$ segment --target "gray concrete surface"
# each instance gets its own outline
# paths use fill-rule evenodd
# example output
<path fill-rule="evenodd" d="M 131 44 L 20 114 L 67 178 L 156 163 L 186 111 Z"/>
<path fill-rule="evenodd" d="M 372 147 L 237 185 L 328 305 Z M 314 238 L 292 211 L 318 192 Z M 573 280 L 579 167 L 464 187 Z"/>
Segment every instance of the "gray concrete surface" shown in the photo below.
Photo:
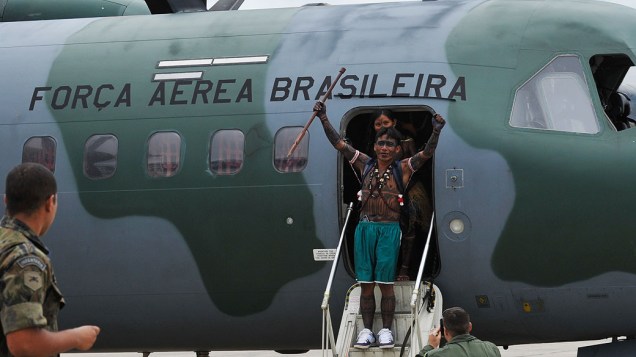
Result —
<path fill-rule="evenodd" d="M 500 347 L 502 357 L 529 357 L 533 356 L 556 357 L 576 357 L 578 348 L 586 346 L 611 342 L 607 340 L 589 341 L 558 343 L 524 345 L 511 346 L 507 351 Z M 312 350 L 305 354 L 287 355 L 282 355 L 272 351 L 218 351 L 210 353 L 210 357 L 238 357 L 242 356 L 259 357 L 322 357 L 321 350 Z M 71 354 L 61 354 L 62 357 L 142 357 L 141 353 L 93 353 Z M 194 352 L 162 352 L 160 353 L 154 353 L 149 357 L 196 357 Z"/>

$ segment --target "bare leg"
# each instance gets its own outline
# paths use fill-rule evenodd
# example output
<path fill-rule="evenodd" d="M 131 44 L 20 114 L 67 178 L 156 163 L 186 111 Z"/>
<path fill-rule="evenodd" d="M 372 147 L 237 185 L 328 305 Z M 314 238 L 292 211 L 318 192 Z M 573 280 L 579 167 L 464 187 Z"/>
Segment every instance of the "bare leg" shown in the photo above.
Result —
<path fill-rule="evenodd" d="M 381 306 L 381 311 L 383 324 L 383 328 L 391 329 L 395 311 L 396 300 L 395 298 L 393 284 L 379 284 L 380 289 L 382 293 Z"/>
<path fill-rule="evenodd" d="M 360 283 L 361 288 L 360 311 L 362 316 L 364 327 L 372 331 L 373 324 L 373 320 L 376 308 L 375 304 L 375 300 L 374 291 L 375 283 Z"/>

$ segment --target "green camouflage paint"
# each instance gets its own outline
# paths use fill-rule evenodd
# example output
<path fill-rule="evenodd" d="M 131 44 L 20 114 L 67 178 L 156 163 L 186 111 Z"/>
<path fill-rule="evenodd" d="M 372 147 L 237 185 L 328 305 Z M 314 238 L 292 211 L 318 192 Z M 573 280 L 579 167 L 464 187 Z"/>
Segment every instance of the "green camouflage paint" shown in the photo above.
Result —
<path fill-rule="evenodd" d="M 619 11 L 606 3 L 581 1 L 488 1 L 473 9 L 452 32 L 447 45 L 449 60 L 455 71 L 469 78 L 467 92 L 472 94 L 471 100 L 451 106 L 449 116 L 452 127 L 470 145 L 495 151 L 502 155 L 510 166 L 514 180 L 515 192 L 501 194 L 515 196 L 515 204 L 509 217 L 492 217 L 505 220 L 505 227 L 498 240 L 491 262 L 494 273 L 503 280 L 523 282 L 538 286 L 557 286 L 590 278 L 611 271 L 636 272 L 636 238 L 631 238 L 636 224 L 624 217 L 636 207 L 630 196 L 621 193 L 625 177 L 633 177 L 636 172 L 632 145 L 628 144 L 634 135 L 628 131 L 617 133 L 607 124 L 596 93 L 591 93 L 601 128 L 599 134 L 589 135 L 512 128 L 508 123 L 515 90 L 558 54 L 580 55 L 590 89 L 595 87 L 588 63 L 590 57 L 597 54 L 620 53 L 636 58 L 632 50 L 636 44 L 622 42 L 636 32 L 636 27 L 626 27 L 636 13 L 625 6 Z M 592 27 L 594 36 L 584 36 Z M 493 177 L 506 174 L 492 172 Z M 600 208 L 598 202 L 608 202 Z M 461 65 L 470 63 L 486 66 Z M 626 164 L 617 166 L 616 161 Z"/>
<path fill-rule="evenodd" d="M 219 80 L 234 80 L 219 97 L 221 102 L 204 104 L 202 100 L 192 105 L 191 96 L 194 85 L 183 85 L 184 94 L 172 98 L 174 82 L 166 82 L 166 93 L 157 93 L 158 83 L 150 82 L 160 60 L 171 60 L 262 55 L 274 56 L 282 27 L 297 10 L 280 10 L 274 15 L 282 21 L 270 22 L 249 12 L 242 13 L 169 15 L 172 21 L 163 21 L 161 15 L 146 17 L 140 27 L 138 17 L 133 23 L 121 18 L 116 22 L 97 20 L 68 40 L 54 64 L 47 87 L 90 85 L 96 87 L 106 83 L 112 85 L 108 106 L 99 111 L 89 102 L 86 108 L 51 110 L 60 126 L 76 179 L 82 204 L 89 213 L 100 218 L 135 216 L 161 217 L 173 223 L 186 241 L 197 264 L 210 298 L 221 311 L 236 317 L 265 311 L 281 287 L 291 281 L 318 271 L 325 265 L 307 258 L 313 249 L 324 247 L 315 234 L 313 198 L 301 173 L 283 174 L 274 170 L 272 161 L 273 135 L 267 127 L 263 100 L 267 100 L 264 64 L 207 67 L 203 77 L 217 85 Z M 177 131 L 183 139 L 181 168 L 176 176 L 168 178 L 151 178 L 145 173 L 144 160 L 147 138 L 155 131 Z M 245 161 L 241 173 L 230 176 L 213 176 L 208 169 L 209 142 L 213 133 L 220 129 L 240 129 L 245 135 Z M 91 180 L 84 177 L 82 163 L 85 140 L 92 134 L 114 133 L 119 139 L 118 170 L 111 179 Z M 243 84 L 251 80 L 251 102 L 247 100 L 248 92 L 239 100 Z M 51 100 L 52 92 L 45 92 L 43 101 Z M 294 217 L 294 225 L 287 224 L 284 217 Z"/>

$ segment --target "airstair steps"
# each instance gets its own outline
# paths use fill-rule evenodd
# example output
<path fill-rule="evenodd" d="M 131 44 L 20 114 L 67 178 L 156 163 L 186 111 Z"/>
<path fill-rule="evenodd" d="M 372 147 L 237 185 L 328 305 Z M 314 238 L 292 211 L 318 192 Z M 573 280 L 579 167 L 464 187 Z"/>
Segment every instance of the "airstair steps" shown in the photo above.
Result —
<path fill-rule="evenodd" d="M 391 349 L 382 349 L 378 347 L 371 347 L 366 350 L 361 350 L 352 348 L 345 356 L 354 357 L 400 357 L 401 352 L 401 348 L 396 346 L 395 348 Z M 404 352 L 401 356 L 405 357 L 409 356 L 409 348 L 405 348 Z"/>
<path fill-rule="evenodd" d="M 396 346 L 400 345 L 401 346 L 408 331 L 411 326 L 411 313 L 397 313 L 396 311 L 391 329 L 393 333 L 395 341 Z M 373 332 L 376 334 L 382 327 L 382 321 L 381 316 L 379 311 L 374 315 Z M 357 336 L 358 332 L 365 328 L 364 327 L 361 315 L 357 315 L 356 320 L 356 330 L 354 336 L 354 343 Z"/>
<path fill-rule="evenodd" d="M 347 213 L 336 251 L 334 260 L 321 305 L 323 312 L 321 341 L 323 357 L 330 355 L 334 357 L 397 357 L 407 356 L 414 357 L 428 341 L 428 331 L 439 322 L 442 312 L 442 295 L 438 288 L 432 283 L 421 282 L 423 271 L 428 253 L 435 220 L 435 213 L 431 218 L 431 223 L 419 268 L 416 282 L 395 282 L 394 291 L 396 299 L 396 307 L 392 330 L 394 334 L 395 348 L 381 348 L 374 346 L 364 349 L 357 349 L 352 346 L 357 340 L 358 332 L 363 329 L 362 319 L 359 314 L 360 304 L 360 284 L 355 284 L 348 290 L 345 301 L 345 305 L 337 339 L 334 333 L 329 305 L 331 289 L 347 226 L 353 206 L 352 201 L 347 208 Z M 381 292 L 377 286 L 374 291 L 376 303 L 376 309 L 374 319 L 374 333 L 382 328 L 381 316 Z M 411 308 L 411 300 L 415 304 Z"/>
<path fill-rule="evenodd" d="M 383 349 L 373 345 L 367 349 L 358 349 L 353 347 L 359 332 L 364 328 L 361 315 L 359 313 L 360 289 L 359 284 L 353 285 L 348 291 L 338 337 L 336 341 L 336 348 L 335 355 L 342 357 L 350 356 L 357 357 L 373 357 L 406 356 L 415 355 L 423 346 L 420 341 L 428 338 L 428 331 L 435 326 L 441 317 L 442 298 L 438 288 L 431 284 L 430 285 L 433 290 L 434 304 L 430 312 L 427 311 L 428 301 L 424 301 L 423 297 L 430 288 L 428 284 L 421 284 L 420 289 L 420 298 L 417 304 L 420 340 L 416 340 L 413 354 L 410 350 L 414 338 L 409 331 L 413 323 L 410 302 L 415 282 L 396 282 L 394 288 L 396 299 L 396 311 L 391 329 L 394 335 L 395 347 Z M 378 287 L 375 287 L 376 309 L 373 328 L 375 334 L 382 328 L 380 305 L 381 294 Z M 408 333 L 410 338 L 404 341 Z M 402 351 L 402 344 L 405 344 L 404 351 Z"/>

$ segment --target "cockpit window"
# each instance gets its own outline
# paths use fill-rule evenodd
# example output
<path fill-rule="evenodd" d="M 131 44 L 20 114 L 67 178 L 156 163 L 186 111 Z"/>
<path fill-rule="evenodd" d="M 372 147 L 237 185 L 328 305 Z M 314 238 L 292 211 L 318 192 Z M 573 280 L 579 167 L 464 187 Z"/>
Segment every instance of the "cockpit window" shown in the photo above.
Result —
<path fill-rule="evenodd" d="M 538 129 L 589 134 L 599 133 L 599 126 L 588 89 L 580 60 L 577 56 L 569 55 L 563 55 L 555 58 L 516 91 L 510 122 L 512 127 Z"/>

